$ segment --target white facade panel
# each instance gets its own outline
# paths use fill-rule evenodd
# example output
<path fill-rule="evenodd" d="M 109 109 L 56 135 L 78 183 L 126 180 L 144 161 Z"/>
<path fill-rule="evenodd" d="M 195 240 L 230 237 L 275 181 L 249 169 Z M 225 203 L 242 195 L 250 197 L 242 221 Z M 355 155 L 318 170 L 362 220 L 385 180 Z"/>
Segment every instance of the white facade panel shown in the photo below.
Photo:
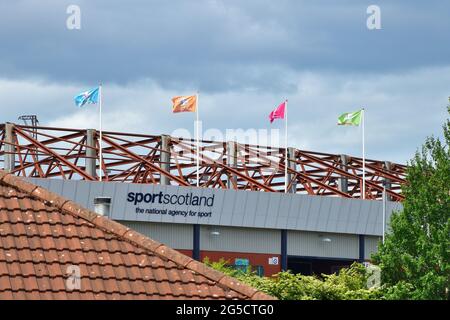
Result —
<path fill-rule="evenodd" d="M 380 240 L 381 242 L 381 237 L 374 237 L 366 236 L 365 239 L 365 259 L 367 260 L 371 258 L 371 254 L 377 252 L 378 250 L 378 244 Z"/>
<path fill-rule="evenodd" d="M 150 238 L 160 242 L 171 247 L 175 249 L 181 249 L 192 250 L 193 246 L 193 226 L 184 224 L 162 223 L 136 222 L 128 221 L 117 221 L 122 224 Z"/>
<path fill-rule="evenodd" d="M 359 237 L 356 235 L 352 235 L 328 233 L 302 232 L 301 231 L 288 231 L 288 243 L 287 247 L 288 255 L 297 256 L 301 256 L 334 258 L 357 259 L 359 258 Z"/>
<path fill-rule="evenodd" d="M 281 250 L 281 232 L 278 230 L 263 229 L 247 228 L 238 228 L 218 226 L 201 226 L 200 244 L 201 250 L 214 251 L 237 252 L 254 253 L 279 254 Z"/>

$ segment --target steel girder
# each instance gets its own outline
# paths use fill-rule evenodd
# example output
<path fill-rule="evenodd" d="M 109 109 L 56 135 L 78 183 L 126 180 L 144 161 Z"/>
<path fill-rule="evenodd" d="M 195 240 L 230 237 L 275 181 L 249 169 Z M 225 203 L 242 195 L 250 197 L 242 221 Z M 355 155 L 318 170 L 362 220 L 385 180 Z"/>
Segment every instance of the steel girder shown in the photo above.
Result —
<path fill-rule="evenodd" d="M 313 152 L 295 149 L 286 161 L 285 148 L 244 144 L 232 142 L 234 148 L 230 148 L 230 142 L 200 141 L 200 149 L 196 150 L 196 140 L 170 137 L 168 145 L 163 149 L 162 136 L 113 132 L 103 132 L 103 163 L 99 165 L 99 134 L 95 131 L 93 144 L 88 141 L 87 130 L 28 126 L 12 124 L 12 136 L 7 137 L 6 124 L 1 124 L 0 129 L 0 168 L 4 168 L 6 156 L 13 157 L 13 166 L 9 169 L 14 175 L 32 177 L 95 180 L 101 175 L 103 181 L 113 181 L 154 184 L 163 183 L 184 186 L 197 186 L 197 154 L 200 158 L 199 167 L 200 187 L 273 192 L 283 192 L 285 183 L 285 168 L 288 164 L 288 187 L 291 192 L 302 194 L 356 198 L 361 198 L 362 182 L 362 158 L 345 156 L 345 162 L 342 155 Z M 392 201 L 402 201 L 401 187 L 405 182 L 405 165 L 366 159 L 366 199 L 381 199 L 384 182 L 387 186 L 387 193 Z M 88 161 L 94 162 L 93 172 L 88 170 Z"/>

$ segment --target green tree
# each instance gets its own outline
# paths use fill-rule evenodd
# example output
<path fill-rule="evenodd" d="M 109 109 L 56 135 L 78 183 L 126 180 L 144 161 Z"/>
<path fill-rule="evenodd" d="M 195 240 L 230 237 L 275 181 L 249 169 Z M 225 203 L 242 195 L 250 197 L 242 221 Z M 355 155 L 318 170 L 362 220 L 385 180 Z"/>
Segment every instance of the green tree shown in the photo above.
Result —
<path fill-rule="evenodd" d="M 428 137 L 421 149 L 410 162 L 407 171 L 407 182 L 402 189 L 405 198 L 402 211 L 394 213 L 391 218 L 389 231 L 384 244 L 380 245 L 379 251 L 373 257 L 374 262 L 380 265 L 382 272 L 382 281 L 390 298 L 429 299 L 448 299 L 450 271 L 449 251 L 450 247 L 450 121 L 448 118 L 443 126 L 444 134 L 444 141 L 434 137 Z M 450 114 L 450 105 L 447 110 Z"/>

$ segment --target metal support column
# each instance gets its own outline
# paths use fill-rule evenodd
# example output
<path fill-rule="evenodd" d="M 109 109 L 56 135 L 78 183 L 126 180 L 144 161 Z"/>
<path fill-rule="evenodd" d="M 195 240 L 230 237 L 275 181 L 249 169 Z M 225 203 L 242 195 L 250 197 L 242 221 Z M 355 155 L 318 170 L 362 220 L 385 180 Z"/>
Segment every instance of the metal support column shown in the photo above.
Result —
<path fill-rule="evenodd" d="M 288 150 L 288 158 L 287 160 L 288 168 L 293 170 L 296 171 L 295 150 L 295 148 L 289 147 Z M 291 183 L 291 185 L 288 189 L 288 193 L 296 193 L 296 183 L 297 182 L 293 181 L 294 177 L 294 175 L 288 172 L 288 184 Z"/>
<path fill-rule="evenodd" d="M 359 235 L 359 257 L 358 261 L 361 263 L 363 263 L 365 260 L 365 236 L 363 235 Z"/>
<path fill-rule="evenodd" d="M 96 167 L 97 157 L 97 153 L 95 140 L 96 130 L 94 129 L 87 129 L 86 132 L 86 158 L 85 162 L 86 166 L 86 172 L 91 176 L 95 178 L 97 177 Z"/>
<path fill-rule="evenodd" d="M 282 271 L 286 271 L 288 268 L 288 264 L 287 245 L 287 230 L 281 230 L 281 269 Z"/>
<path fill-rule="evenodd" d="M 4 159 L 4 168 L 6 172 L 11 172 L 14 170 L 15 166 L 15 148 L 13 144 L 14 144 L 14 124 L 12 123 L 6 123 L 5 126 L 5 143 L 4 148 L 5 152 Z"/>
<path fill-rule="evenodd" d="M 196 224 L 194 225 L 193 226 L 193 259 L 195 260 L 200 261 L 200 225 Z"/>
<path fill-rule="evenodd" d="M 234 141 L 228 141 L 226 144 L 226 148 L 227 148 L 226 152 L 227 156 L 227 165 L 232 168 L 236 168 L 237 166 L 237 143 Z M 231 173 L 228 176 L 227 186 L 229 189 L 233 189 L 237 182 L 237 176 Z"/>
<path fill-rule="evenodd" d="M 281 230 L 281 270 L 285 272 L 288 268 L 288 257 L 287 250 L 288 242 L 287 244 L 288 230 Z M 287 159 L 286 163 L 288 168 L 292 169 L 296 171 L 295 153 L 295 149 L 290 146 L 287 150 Z M 287 177 L 288 185 L 289 186 L 287 190 L 288 193 L 296 193 L 296 184 L 293 180 L 294 176 L 288 171 Z"/>
<path fill-rule="evenodd" d="M 344 176 L 342 176 L 339 180 L 339 190 L 343 192 L 348 193 L 348 178 Z M 341 154 L 340 157 L 340 166 L 341 170 L 347 171 L 348 157 L 347 155 L 343 154 Z"/>
<path fill-rule="evenodd" d="M 390 190 L 392 186 L 392 182 L 390 179 L 386 178 L 384 178 L 384 185 L 387 190 Z M 387 161 L 385 161 L 384 164 L 384 170 L 390 172 L 392 167 L 392 166 L 391 162 Z M 392 198 L 392 196 L 388 195 L 387 196 L 386 200 L 390 201 L 394 200 Z"/>
<path fill-rule="evenodd" d="M 170 162 L 171 158 L 170 153 L 170 136 L 166 135 L 161 135 L 161 144 L 160 159 L 160 163 L 161 169 L 166 170 L 164 171 L 170 172 Z M 162 185 L 169 185 L 170 183 L 169 177 L 165 176 L 166 175 L 161 174 L 160 183 Z"/>

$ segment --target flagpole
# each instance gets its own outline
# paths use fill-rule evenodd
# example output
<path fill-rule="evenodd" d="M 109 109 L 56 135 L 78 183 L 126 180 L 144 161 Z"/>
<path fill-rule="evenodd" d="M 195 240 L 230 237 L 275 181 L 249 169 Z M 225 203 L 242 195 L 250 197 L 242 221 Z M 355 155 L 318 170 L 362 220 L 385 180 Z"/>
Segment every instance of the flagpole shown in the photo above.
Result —
<path fill-rule="evenodd" d="M 99 132 L 100 130 L 99 139 L 99 163 L 100 161 L 99 168 L 99 180 L 101 183 L 102 179 L 102 164 L 103 160 L 102 147 L 102 86 L 100 83 L 99 88 Z"/>
<path fill-rule="evenodd" d="M 383 208 L 382 212 L 383 214 L 382 221 L 383 225 L 382 230 L 383 235 L 382 237 L 382 241 L 383 245 L 385 241 L 386 225 L 386 204 L 387 200 L 386 191 L 386 182 L 387 181 L 383 180 L 383 196 L 382 194 L 383 200 L 382 206 Z"/>
<path fill-rule="evenodd" d="M 289 192 L 288 191 L 288 163 L 289 165 L 288 156 L 288 101 L 286 98 L 285 103 L 285 115 L 286 113 L 285 120 L 285 193 Z"/>
<path fill-rule="evenodd" d="M 200 157 L 200 152 L 199 147 L 200 149 L 199 138 L 199 94 L 197 91 L 196 98 L 196 146 L 197 150 L 196 169 L 196 181 L 197 179 L 196 186 L 199 187 L 200 185 L 199 177 L 200 161 L 199 163 Z"/>
<path fill-rule="evenodd" d="M 365 110 L 363 107 L 362 112 L 362 144 L 363 162 L 363 177 L 362 194 L 362 198 L 365 199 L 366 198 L 365 187 L 366 178 L 365 180 L 366 171 L 365 164 Z"/>

